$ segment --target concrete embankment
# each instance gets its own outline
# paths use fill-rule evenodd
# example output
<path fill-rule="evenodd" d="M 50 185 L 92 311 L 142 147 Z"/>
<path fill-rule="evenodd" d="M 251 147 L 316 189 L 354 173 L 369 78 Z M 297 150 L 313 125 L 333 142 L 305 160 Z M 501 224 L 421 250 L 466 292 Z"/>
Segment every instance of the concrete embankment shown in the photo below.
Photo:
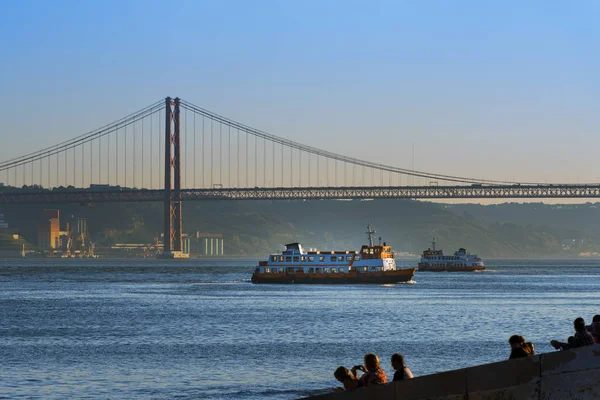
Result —
<path fill-rule="evenodd" d="M 585 400 L 600 399 L 600 344 L 572 350 L 543 354 L 533 357 L 505 361 L 419 377 L 411 380 L 390 383 L 369 388 L 359 389 L 350 393 L 333 393 L 310 397 L 314 400 L 417 400 L 425 399 L 446 400 L 499 400 L 503 399 L 522 400 L 537 400 L 570 399 Z"/>

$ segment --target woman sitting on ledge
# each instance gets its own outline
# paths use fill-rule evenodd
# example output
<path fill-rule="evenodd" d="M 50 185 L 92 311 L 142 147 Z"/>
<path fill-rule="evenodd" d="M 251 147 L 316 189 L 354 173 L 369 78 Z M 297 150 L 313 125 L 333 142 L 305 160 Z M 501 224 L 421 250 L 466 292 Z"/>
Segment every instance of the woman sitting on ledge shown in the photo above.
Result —
<path fill-rule="evenodd" d="M 387 382 L 387 378 L 385 373 L 380 367 L 380 363 L 379 359 L 376 354 L 371 353 L 367 353 L 364 357 L 364 366 L 356 366 L 352 368 L 352 372 L 355 376 L 357 375 L 356 371 L 359 369 L 365 373 L 360 377 L 360 381 L 364 387 L 368 387 L 373 385 L 382 384 Z"/>

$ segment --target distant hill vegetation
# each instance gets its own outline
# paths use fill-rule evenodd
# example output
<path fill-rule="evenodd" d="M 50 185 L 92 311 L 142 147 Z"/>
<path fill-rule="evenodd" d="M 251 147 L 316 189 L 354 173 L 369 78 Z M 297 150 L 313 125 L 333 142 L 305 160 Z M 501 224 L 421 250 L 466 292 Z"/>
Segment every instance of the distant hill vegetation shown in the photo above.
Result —
<path fill-rule="evenodd" d="M 447 252 L 463 247 L 484 257 L 539 257 L 576 256 L 582 253 L 600 253 L 600 210 L 596 204 L 568 205 L 546 205 L 541 203 L 492 205 L 486 206 L 472 204 L 450 205 L 406 200 L 328 201 L 201 201 L 184 203 L 184 232 L 192 234 L 196 231 L 222 233 L 225 237 L 225 250 L 228 254 L 262 256 L 292 241 L 300 241 L 306 246 L 320 249 L 341 248 L 355 249 L 365 242 L 366 223 L 372 223 L 380 236 L 398 251 L 418 254 L 429 245 L 434 235 L 439 246 Z M 86 217 L 91 235 L 97 243 L 107 245 L 120 242 L 151 243 L 162 230 L 162 203 L 104 203 L 91 206 L 83 206 L 75 204 L 55 205 L 8 205 L 2 207 L 6 221 L 31 243 L 36 243 L 36 227 L 39 222 L 44 208 L 60 208 L 61 220 L 70 215 Z"/>

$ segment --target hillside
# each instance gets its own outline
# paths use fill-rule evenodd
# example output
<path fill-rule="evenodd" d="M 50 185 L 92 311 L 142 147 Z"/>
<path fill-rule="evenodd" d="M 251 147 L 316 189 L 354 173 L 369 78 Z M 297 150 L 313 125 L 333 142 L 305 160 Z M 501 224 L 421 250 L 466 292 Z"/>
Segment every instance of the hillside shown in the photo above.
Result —
<path fill-rule="evenodd" d="M 393 245 L 395 250 L 416 254 L 429 245 L 434 235 L 439 247 L 449 251 L 464 247 L 485 257 L 577 256 L 582 252 L 600 252 L 600 211 L 595 205 L 563 206 L 536 204 L 508 204 L 496 206 L 464 205 L 450 205 L 404 200 L 343 201 L 219 201 L 189 202 L 184 204 L 184 232 L 193 233 L 197 231 L 224 233 L 227 254 L 262 256 L 290 241 L 300 241 L 307 246 L 321 249 L 336 248 L 357 248 L 364 242 L 367 223 L 372 223 L 384 240 Z M 162 230 L 162 205 L 157 203 L 106 203 L 88 207 L 75 204 L 45 206 L 39 205 L 3 206 L 7 222 L 31 243 L 36 243 L 36 227 L 44 208 L 59 208 L 63 219 L 69 215 L 87 217 L 91 235 L 97 243 L 106 245 L 119 242 L 150 243 Z"/>

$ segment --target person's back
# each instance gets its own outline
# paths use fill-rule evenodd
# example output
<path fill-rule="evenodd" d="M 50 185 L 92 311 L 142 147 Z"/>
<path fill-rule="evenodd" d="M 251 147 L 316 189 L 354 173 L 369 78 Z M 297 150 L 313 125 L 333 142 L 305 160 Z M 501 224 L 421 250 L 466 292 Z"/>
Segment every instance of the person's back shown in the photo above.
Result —
<path fill-rule="evenodd" d="M 353 391 L 358 388 L 363 386 L 359 379 L 350 373 L 348 369 L 342 366 L 339 366 L 334 373 L 334 377 L 343 384 L 343 390 L 348 391 Z M 341 389 L 336 389 L 339 390 Z"/>
<path fill-rule="evenodd" d="M 568 349 L 581 347 L 595 344 L 594 338 L 588 331 L 586 327 L 585 322 L 582 318 L 577 318 L 574 322 L 574 327 L 576 332 L 573 338 L 572 342 L 564 343 L 553 340 L 549 343 L 556 349 Z"/>
<path fill-rule="evenodd" d="M 387 377 L 384 371 L 380 367 L 378 358 L 375 354 L 371 353 L 367 353 L 364 358 L 364 362 L 366 371 L 360 378 L 361 383 L 366 387 L 372 386 L 373 385 L 382 384 L 387 382 Z"/>
<path fill-rule="evenodd" d="M 596 344 L 600 344 L 600 315 L 596 315 L 593 317 L 593 321 L 590 326 L 590 330 L 589 331 L 592 336 L 593 337 Z"/>
<path fill-rule="evenodd" d="M 393 381 L 396 381 L 408 379 L 412 379 L 413 375 L 410 369 L 406 366 L 403 355 L 399 353 L 397 353 L 391 356 L 391 364 L 395 371 Z"/>

